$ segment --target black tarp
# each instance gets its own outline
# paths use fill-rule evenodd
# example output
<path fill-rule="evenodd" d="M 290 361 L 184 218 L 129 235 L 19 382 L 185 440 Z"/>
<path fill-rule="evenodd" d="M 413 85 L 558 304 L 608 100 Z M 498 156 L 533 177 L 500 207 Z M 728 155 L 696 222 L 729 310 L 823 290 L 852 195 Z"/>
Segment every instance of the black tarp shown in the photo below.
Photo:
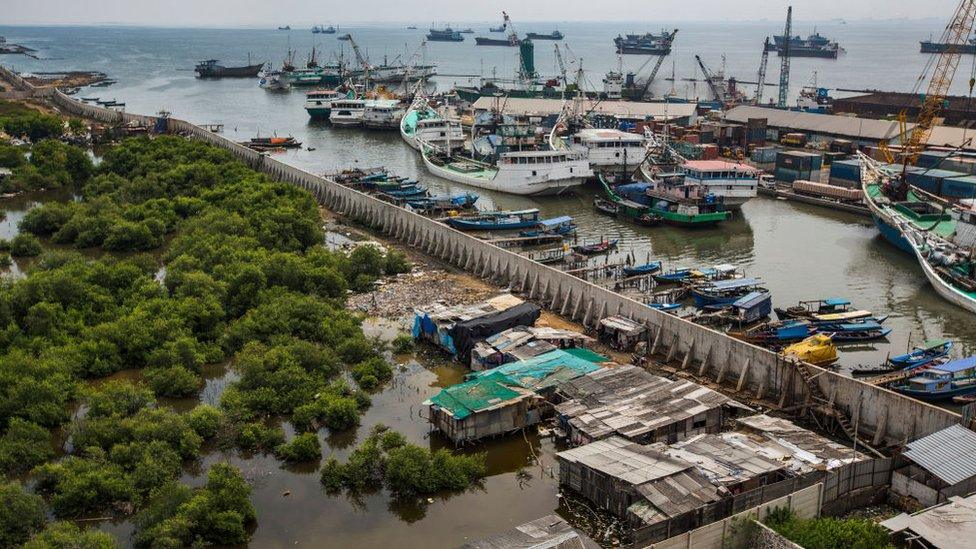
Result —
<path fill-rule="evenodd" d="M 477 342 L 487 337 L 517 326 L 533 326 L 541 313 L 540 307 L 532 303 L 524 302 L 520 304 L 499 312 L 455 324 L 449 332 L 457 352 L 457 357 L 464 363 L 468 363 L 470 359 L 470 353 Z"/>

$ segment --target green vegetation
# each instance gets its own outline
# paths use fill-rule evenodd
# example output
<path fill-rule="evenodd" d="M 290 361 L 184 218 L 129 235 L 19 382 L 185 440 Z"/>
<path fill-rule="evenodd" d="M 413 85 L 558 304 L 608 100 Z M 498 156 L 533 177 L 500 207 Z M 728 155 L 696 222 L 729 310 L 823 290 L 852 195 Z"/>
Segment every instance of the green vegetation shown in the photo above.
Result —
<path fill-rule="evenodd" d="M 170 483 L 159 489 L 143 511 L 137 517 L 137 531 L 135 542 L 138 547 L 175 547 L 209 545 L 213 544 L 226 545 L 243 543 L 249 538 L 245 527 L 256 520 L 256 514 L 249 500 L 250 488 L 236 468 L 224 463 L 214 464 L 208 473 L 206 485 L 201 489 L 194 490 L 182 485 Z"/>
<path fill-rule="evenodd" d="M 0 100 L 0 130 L 14 137 L 26 137 L 34 141 L 49 138 L 59 138 L 63 132 L 63 122 L 58 116 L 48 115 L 19 103 Z"/>
<path fill-rule="evenodd" d="M 120 546 L 110 534 L 96 530 L 82 530 L 72 522 L 64 521 L 59 521 L 50 524 L 37 536 L 24 545 L 24 549 L 114 549 Z"/>
<path fill-rule="evenodd" d="M 31 155 L 29 160 L 25 160 L 23 152 L 10 146 L 0 146 L 0 165 L 5 164 L 12 168 L 13 176 L 5 179 L 0 187 L 1 192 L 33 191 L 43 189 L 52 189 L 84 185 L 95 171 L 88 153 L 81 148 L 63 143 L 54 139 L 45 139 L 34 143 L 31 147 Z"/>
<path fill-rule="evenodd" d="M 411 334 L 402 333 L 399 334 L 392 340 L 391 345 L 392 351 L 396 354 L 408 353 L 414 349 L 414 339 Z"/>
<path fill-rule="evenodd" d="M 137 545 L 243 544 L 254 515 L 247 486 L 237 469 L 221 463 L 212 467 L 205 488 L 194 490 L 177 484 L 184 466 L 198 459 L 204 441 L 212 438 L 247 451 L 275 452 L 288 461 L 310 461 L 322 455 L 315 429 L 345 430 L 356 426 L 370 402 L 367 392 L 390 378 L 392 371 L 344 303 L 349 288 L 370 288 L 379 276 L 410 269 L 403 256 L 366 246 L 348 255 L 324 249 L 317 205 L 307 192 L 271 180 L 246 168 L 224 151 L 179 138 L 130 139 L 108 152 L 96 170 L 86 155 L 56 141 L 38 141 L 29 162 L 0 149 L 0 159 L 18 165 L 14 180 L 35 181 L 22 189 L 71 185 L 81 190 L 81 201 L 45 204 L 31 210 L 20 224 L 22 234 L 6 245 L 17 255 L 37 254 L 43 240 L 112 252 L 156 251 L 152 254 L 117 256 L 108 252 L 95 261 L 73 251 L 42 252 L 24 277 L 0 285 L 0 465 L 8 475 L 33 469 L 37 492 L 47 500 L 50 513 L 62 520 L 91 514 L 125 515 L 137 512 Z M 115 546 L 104 534 L 77 529 L 69 522 L 51 524 L 43 531 L 44 501 L 17 486 L 0 495 L 25 507 L 33 501 L 41 518 L 22 511 L 2 526 L 6 536 L 34 537 L 34 546 L 96 547 Z M 157 405 L 157 397 L 189 396 L 200 390 L 202 366 L 226 361 L 240 376 L 223 394 L 219 407 L 201 405 L 184 414 Z M 68 436 L 68 455 L 57 461 L 50 431 L 61 426 Z M 124 370 L 141 370 L 142 383 L 98 380 Z M 291 421 L 299 433 L 286 445 L 281 421 Z M 68 426 L 70 405 L 81 402 L 78 418 Z"/>
<path fill-rule="evenodd" d="M 19 483 L 15 482 L 0 483 L 0 547 L 13 547 L 23 543 L 43 527 L 45 520 L 44 503 L 41 497 L 26 492 Z"/>
<path fill-rule="evenodd" d="M 808 549 L 885 549 L 893 547 L 888 531 L 875 522 L 865 519 L 840 519 L 829 517 L 821 517 L 807 520 L 798 518 L 793 512 L 785 508 L 777 508 L 770 512 L 763 522 L 788 539 Z"/>
<path fill-rule="evenodd" d="M 345 489 L 355 491 L 378 488 L 384 485 L 399 497 L 412 497 L 432 494 L 443 490 L 457 491 L 464 490 L 479 481 L 486 473 L 485 458 L 482 454 L 467 456 L 453 453 L 443 448 L 432 452 L 428 449 L 407 443 L 403 435 L 380 425 L 375 427 L 367 439 L 354 450 L 344 465 L 331 456 L 323 465 L 320 480 L 328 491 L 335 492 Z"/>
<path fill-rule="evenodd" d="M 321 459 L 321 446 L 317 434 L 308 432 L 296 435 L 290 442 L 281 445 L 276 449 L 276 453 L 281 459 L 291 462 L 306 462 Z"/>

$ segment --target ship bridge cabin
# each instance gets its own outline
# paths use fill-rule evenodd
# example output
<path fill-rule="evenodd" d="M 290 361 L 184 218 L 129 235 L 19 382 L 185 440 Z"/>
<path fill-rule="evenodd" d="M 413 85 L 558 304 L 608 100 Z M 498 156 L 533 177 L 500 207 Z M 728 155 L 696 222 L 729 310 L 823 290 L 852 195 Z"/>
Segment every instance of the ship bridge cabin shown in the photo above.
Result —
<path fill-rule="evenodd" d="M 612 169 L 638 165 L 643 161 L 646 155 L 644 137 L 638 134 L 630 133 L 614 129 L 582 129 L 571 137 L 573 148 L 587 151 L 589 164 L 595 169 Z"/>
<path fill-rule="evenodd" d="M 757 195 L 757 188 L 762 171 L 751 166 L 718 160 L 707 160 L 703 161 L 690 161 L 682 164 L 679 168 L 689 182 L 696 183 L 707 189 L 709 193 L 722 197 L 727 207 L 738 207 Z"/>

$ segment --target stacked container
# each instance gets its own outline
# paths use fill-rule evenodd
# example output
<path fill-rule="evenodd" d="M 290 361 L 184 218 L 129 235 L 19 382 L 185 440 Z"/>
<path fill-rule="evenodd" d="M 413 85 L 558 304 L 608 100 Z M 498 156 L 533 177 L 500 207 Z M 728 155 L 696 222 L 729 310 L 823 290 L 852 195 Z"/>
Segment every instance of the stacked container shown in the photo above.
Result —
<path fill-rule="evenodd" d="M 936 195 L 942 195 L 945 181 L 962 177 L 967 175 L 957 172 L 939 169 L 932 169 L 916 168 L 907 172 L 907 180 L 909 184 Z"/>
<path fill-rule="evenodd" d="M 829 183 L 835 186 L 849 188 L 861 188 L 861 168 L 860 161 L 856 160 L 840 160 L 832 163 L 830 169 Z"/>
<path fill-rule="evenodd" d="M 793 181 L 802 180 L 819 181 L 822 164 L 822 158 L 820 154 L 796 151 L 780 151 L 777 155 L 776 159 L 775 178 L 780 181 L 792 183 Z"/>

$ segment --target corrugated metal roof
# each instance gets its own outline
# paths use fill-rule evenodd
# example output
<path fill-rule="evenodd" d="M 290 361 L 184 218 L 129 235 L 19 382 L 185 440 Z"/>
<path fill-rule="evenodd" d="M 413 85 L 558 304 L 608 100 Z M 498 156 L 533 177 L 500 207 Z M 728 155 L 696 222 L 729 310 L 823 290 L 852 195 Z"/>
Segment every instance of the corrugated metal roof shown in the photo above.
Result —
<path fill-rule="evenodd" d="M 523 524 L 505 532 L 461 545 L 462 549 L 599 549 L 599 545 L 589 538 L 574 529 L 563 519 L 555 515 L 548 515 L 539 519 Z"/>
<path fill-rule="evenodd" d="M 903 455 L 950 485 L 956 484 L 976 475 L 976 433 L 957 424 L 946 428 L 914 441 L 908 443 Z"/>
<path fill-rule="evenodd" d="M 691 103 L 637 102 L 626 101 L 584 100 L 581 109 L 585 112 L 615 116 L 622 118 L 666 118 L 673 119 L 694 116 L 697 110 L 697 104 Z M 523 115 L 556 115 L 562 112 L 564 107 L 571 100 L 536 98 L 520 98 L 508 97 L 501 102 L 504 114 Z M 499 103 L 496 97 L 479 97 L 471 108 L 476 111 L 484 111 L 496 109 Z"/>

